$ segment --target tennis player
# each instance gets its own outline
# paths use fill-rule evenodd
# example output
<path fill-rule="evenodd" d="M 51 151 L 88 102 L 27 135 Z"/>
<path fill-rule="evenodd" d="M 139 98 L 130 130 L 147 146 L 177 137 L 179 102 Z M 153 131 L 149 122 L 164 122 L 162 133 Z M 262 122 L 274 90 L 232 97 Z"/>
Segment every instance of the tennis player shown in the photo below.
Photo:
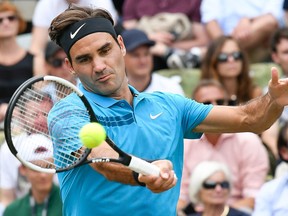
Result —
<path fill-rule="evenodd" d="M 125 71 L 124 57 L 126 52 L 122 37 L 116 34 L 113 25 L 113 21 L 108 12 L 101 9 L 80 8 L 73 6 L 54 18 L 49 29 L 50 38 L 63 48 L 68 57 L 65 61 L 72 73 L 76 74 L 81 81 L 80 88 L 91 104 L 100 122 L 105 128 L 109 137 L 123 150 L 134 155 L 151 161 L 161 169 L 160 176 L 150 176 L 136 175 L 125 167 L 111 163 L 86 165 L 58 174 L 63 202 L 63 215 L 146 215 L 176 215 L 176 206 L 178 199 L 183 160 L 183 138 L 196 139 L 200 137 L 203 132 L 237 132 L 248 131 L 258 133 L 268 128 L 280 116 L 284 105 L 288 104 L 288 80 L 279 80 L 277 68 L 271 69 L 272 78 L 269 84 L 269 90 L 267 94 L 241 106 L 236 107 L 204 105 L 179 95 L 157 92 L 151 94 L 137 92 L 128 82 Z M 80 116 L 75 116 L 75 107 L 70 105 L 63 108 L 63 102 L 60 107 L 55 104 L 48 116 L 49 132 L 55 137 L 65 136 L 65 129 L 78 133 L 79 129 L 71 125 L 61 125 L 61 118 L 73 118 L 77 121 L 83 121 Z M 112 156 L 113 152 L 104 144 L 92 150 L 91 156 Z M 178 179 L 174 176 L 174 172 Z"/>

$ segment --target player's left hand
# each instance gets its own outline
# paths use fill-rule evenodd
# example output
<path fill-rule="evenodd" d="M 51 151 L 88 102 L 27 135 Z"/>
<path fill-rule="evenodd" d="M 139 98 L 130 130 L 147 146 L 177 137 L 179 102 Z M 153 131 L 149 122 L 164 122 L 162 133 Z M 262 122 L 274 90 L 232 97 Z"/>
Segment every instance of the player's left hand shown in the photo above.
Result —
<path fill-rule="evenodd" d="M 138 180 L 141 182 L 145 183 L 147 188 L 151 190 L 152 192 L 157 193 L 163 192 L 175 186 L 177 182 L 177 178 L 173 169 L 173 166 L 170 160 L 158 160 L 153 162 L 153 164 L 154 164 L 160 168 L 160 174 L 159 176 L 143 175 L 139 174 Z"/>
<path fill-rule="evenodd" d="M 284 106 L 288 105 L 288 79 L 279 79 L 279 73 L 277 68 L 276 67 L 272 67 L 271 72 L 271 79 L 269 82 L 269 88 L 268 92 L 272 99 L 273 100 L 279 105 L 283 107 Z"/>

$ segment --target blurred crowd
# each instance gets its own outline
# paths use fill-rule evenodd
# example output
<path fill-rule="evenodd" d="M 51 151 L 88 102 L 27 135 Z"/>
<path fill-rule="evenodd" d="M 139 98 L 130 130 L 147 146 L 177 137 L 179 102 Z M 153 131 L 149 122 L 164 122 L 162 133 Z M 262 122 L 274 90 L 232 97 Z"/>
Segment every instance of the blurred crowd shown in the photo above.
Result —
<path fill-rule="evenodd" d="M 16 89 L 26 80 L 34 76 L 49 75 L 61 77 L 77 85 L 79 81 L 69 70 L 64 61 L 66 54 L 62 49 L 48 38 L 48 29 L 52 20 L 72 3 L 80 6 L 104 8 L 110 12 L 115 22 L 115 29 L 123 38 L 127 53 L 125 57 L 126 71 L 129 83 L 141 92 L 165 91 L 189 97 L 200 103 L 233 106 L 241 104 L 266 93 L 267 89 L 256 85 L 251 76 L 251 64 L 273 62 L 281 69 L 282 77 L 288 77 L 288 0 L 241 0 L 237 1 L 221 0 L 104 0 L 38 0 L 31 20 L 25 20 L 14 1 L 0 0 L 0 128 L 3 135 L 4 119 L 9 101 Z M 270 128 L 261 134 L 244 133 L 226 134 L 205 134 L 198 140 L 184 140 L 183 178 L 179 182 L 181 186 L 177 215 L 229 216 L 288 215 L 288 108 L 285 108 L 279 120 Z M 25 167 L 11 154 L 3 136 L 0 137 L 0 215 L 35 215 L 44 211 L 53 216 L 61 215 L 62 204 L 56 175 L 35 172 Z M 177 77 L 168 77 L 158 74 L 158 70 L 184 69 L 200 69 L 200 79 L 193 91 L 188 95 L 184 93 L 181 82 Z M 29 46 L 19 43 L 18 38 L 25 34 L 29 34 Z M 42 137 L 35 137 L 36 146 L 44 142 Z"/>

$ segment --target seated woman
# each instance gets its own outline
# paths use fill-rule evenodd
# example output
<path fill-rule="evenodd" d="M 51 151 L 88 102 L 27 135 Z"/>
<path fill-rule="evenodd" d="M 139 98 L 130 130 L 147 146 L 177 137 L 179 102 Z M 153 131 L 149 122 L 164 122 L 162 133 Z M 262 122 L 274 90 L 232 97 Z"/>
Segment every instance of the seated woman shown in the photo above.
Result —
<path fill-rule="evenodd" d="M 1 1 L 0 4 L 0 69 L 0 129 L 3 122 L 9 100 L 17 88 L 25 81 L 30 78 L 34 76 L 43 75 L 43 68 L 40 67 L 40 60 L 38 56 L 33 55 L 26 50 L 18 44 L 16 39 L 17 35 L 25 31 L 26 27 L 26 22 L 20 13 L 17 7 L 8 1 Z"/>
<path fill-rule="evenodd" d="M 201 210 L 199 212 L 188 215 L 190 216 L 248 216 L 248 214 L 246 213 L 228 206 L 226 203 L 230 194 L 231 180 L 232 177 L 228 168 L 225 164 L 214 161 L 205 161 L 200 163 L 199 163 L 192 174 L 190 179 L 189 194 L 191 201 L 197 205 L 201 206 Z"/>
<path fill-rule="evenodd" d="M 236 40 L 229 36 L 221 36 L 210 44 L 208 48 L 205 56 L 203 60 L 201 71 L 201 79 L 215 79 L 223 85 L 227 91 L 231 99 L 237 99 L 237 103 L 242 103 L 259 96 L 262 95 L 262 89 L 254 84 L 252 79 L 249 74 L 250 72 L 250 67 L 248 59 L 246 54 L 240 46 Z"/>

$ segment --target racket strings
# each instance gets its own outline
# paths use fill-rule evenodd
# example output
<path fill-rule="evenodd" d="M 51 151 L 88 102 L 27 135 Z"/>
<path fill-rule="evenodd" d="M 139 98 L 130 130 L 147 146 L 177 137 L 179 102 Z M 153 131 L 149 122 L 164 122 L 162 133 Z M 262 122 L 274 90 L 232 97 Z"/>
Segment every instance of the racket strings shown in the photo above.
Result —
<path fill-rule="evenodd" d="M 48 131 L 47 120 L 48 114 L 54 104 L 74 92 L 71 88 L 69 88 L 62 84 L 51 81 L 42 81 L 36 83 L 29 88 L 26 89 L 19 97 L 14 108 L 11 121 L 11 133 L 12 139 L 15 139 L 15 147 L 18 153 L 23 159 L 43 168 L 52 169 L 62 169 L 73 165 L 85 155 L 87 154 L 87 149 L 84 147 L 80 148 L 70 143 L 79 143 L 78 140 L 69 139 L 68 137 L 74 137 L 74 139 L 78 139 L 78 134 L 73 134 L 73 131 L 66 129 L 66 136 L 59 139 L 51 137 Z M 87 116 L 89 119 L 89 114 L 81 106 L 72 112 L 77 112 L 76 116 Z M 64 127 L 68 128 L 76 124 L 75 118 L 65 122 Z M 60 116 L 52 118 L 54 122 L 61 121 L 63 122 L 63 118 Z"/>

